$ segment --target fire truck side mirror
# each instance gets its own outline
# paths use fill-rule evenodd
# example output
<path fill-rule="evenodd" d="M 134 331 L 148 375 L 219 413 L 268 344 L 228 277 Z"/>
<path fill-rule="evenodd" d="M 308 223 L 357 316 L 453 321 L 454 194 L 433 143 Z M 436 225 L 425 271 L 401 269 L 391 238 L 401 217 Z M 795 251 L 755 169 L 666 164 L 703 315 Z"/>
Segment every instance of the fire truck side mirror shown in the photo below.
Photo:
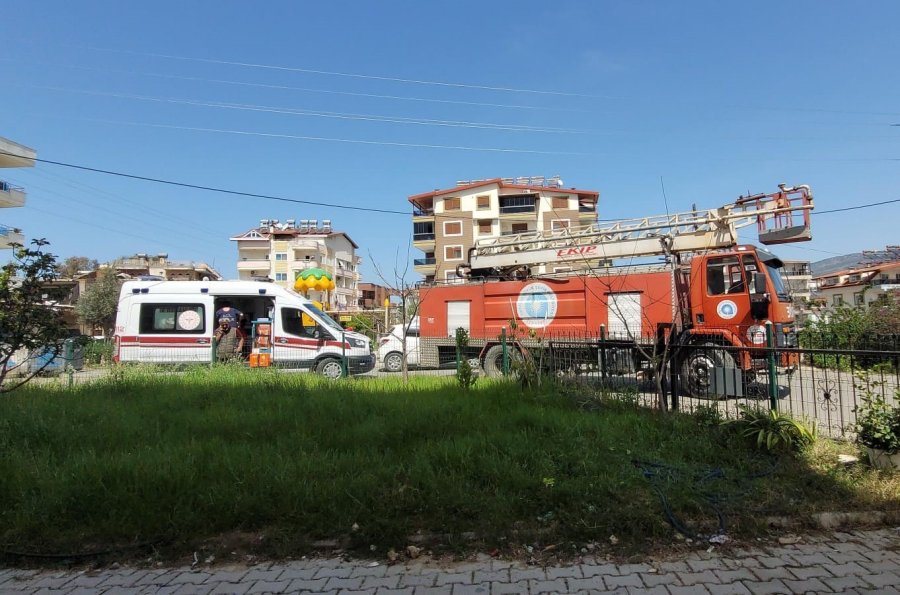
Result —
<path fill-rule="evenodd" d="M 766 293 L 766 278 L 764 274 L 760 272 L 753 272 L 752 283 L 753 293 L 758 295 L 762 295 Z"/>

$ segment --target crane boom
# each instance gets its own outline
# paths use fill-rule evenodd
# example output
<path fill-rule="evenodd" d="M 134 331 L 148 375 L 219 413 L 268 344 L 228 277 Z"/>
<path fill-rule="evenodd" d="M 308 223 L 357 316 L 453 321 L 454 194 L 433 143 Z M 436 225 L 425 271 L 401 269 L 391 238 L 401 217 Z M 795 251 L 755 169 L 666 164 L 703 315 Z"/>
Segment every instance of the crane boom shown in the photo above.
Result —
<path fill-rule="evenodd" d="M 483 274 L 543 264 L 654 256 L 728 248 L 738 244 L 737 230 L 754 224 L 758 226 L 759 241 L 765 245 L 811 240 L 809 220 L 814 201 L 810 188 L 804 185 L 792 187 L 780 185 L 778 192 L 741 197 L 733 203 L 718 208 L 602 223 L 578 229 L 563 229 L 541 232 L 531 232 L 479 240 L 469 252 L 469 264 L 460 268 L 476 274 Z"/>

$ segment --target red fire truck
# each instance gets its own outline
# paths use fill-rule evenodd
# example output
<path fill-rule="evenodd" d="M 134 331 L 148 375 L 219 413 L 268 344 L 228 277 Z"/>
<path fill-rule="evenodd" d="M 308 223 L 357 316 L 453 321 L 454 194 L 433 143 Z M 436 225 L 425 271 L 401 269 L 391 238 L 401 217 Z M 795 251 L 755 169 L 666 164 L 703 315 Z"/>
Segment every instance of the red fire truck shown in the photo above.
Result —
<path fill-rule="evenodd" d="M 623 373 L 651 367 L 663 351 L 678 369 L 684 389 L 692 395 L 733 394 L 765 361 L 765 351 L 744 348 L 766 346 L 766 324 L 771 322 L 776 347 L 796 347 L 797 337 L 790 297 L 779 272 L 782 262 L 768 250 L 737 243 L 737 229 L 756 224 L 761 244 L 776 244 L 809 240 L 813 196 L 808 186 L 779 186 L 779 192 L 740 197 L 736 202 L 716 209 L 621 221 L 584 228 L 537 232 L 481 240 L 470 250 L 468 263 L 457 270 L 465 283 L 421 287 L 419 314 L 419 356 L 421 365 L 435 367 L 454 359 L 456 328 L 466 328 L 470 339 L 468 357 L 476 355 L 488 376 L 499 375 L 504 350 L 500 338 L 504 333 L 514 342 L 512 356 L 551 361 L 540 352 L 553 347 L 557 362 L 567 349 L 597 354 L 598 338 L 603 338 L 605 372 Z M 568 264 L 576 272 L 542 275 L 539 266 Z M 789 368 L 797 364 L 795 354 L 779 353 L 778 365 Z M 662 257 L 662 263 L 632 264 L 653 257 Z"/>

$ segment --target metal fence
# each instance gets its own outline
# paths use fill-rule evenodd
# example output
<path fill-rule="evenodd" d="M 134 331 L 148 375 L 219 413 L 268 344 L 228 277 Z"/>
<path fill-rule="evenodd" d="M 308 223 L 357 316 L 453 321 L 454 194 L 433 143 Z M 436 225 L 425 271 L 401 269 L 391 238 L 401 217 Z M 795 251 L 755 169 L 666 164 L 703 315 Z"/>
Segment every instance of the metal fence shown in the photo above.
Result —
<path fill-rule="evenodd" d="M 555 336 L 542 338 L 539 350 L 531 346 L 529 356 L 546 377 L 608 389 L 649 406 L 659 406 L 660 400 L 668 409 L 692 412 L 702 406 L 716 408 L 724 417 L 736 417 L 740 412 L 740 406 L 771 408 L 816 423 L 823 434 L 834 437 L 847 437 L 856 419 L 855 411 L 866 395 L 880 395 L 889 403 L 900 404 L 900 338 L 893 336 L 851 341 L 820 337 L 800 337 L 800 347 L 738 347 L 713 343 L 689 344 L 664 348 L 650 336 L 639 342 L 601 337 L 588 338 Z"/>

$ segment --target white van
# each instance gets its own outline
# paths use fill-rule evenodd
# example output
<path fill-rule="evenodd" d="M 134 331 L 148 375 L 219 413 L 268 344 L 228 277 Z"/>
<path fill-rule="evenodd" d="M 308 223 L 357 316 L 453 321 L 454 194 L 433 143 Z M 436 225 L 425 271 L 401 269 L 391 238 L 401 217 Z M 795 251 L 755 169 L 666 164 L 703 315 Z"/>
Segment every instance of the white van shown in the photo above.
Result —
<path fill-rule="evenodd" d="M 272 320 L 272 366 L 308 368 L 328 377 L 341 376 L 341 356 L 347 356 L 348 371 L 353 374 L 365 373 L 374 368 L 374 358 L 368 338 L 363 334 L 343 330 L 341 326 L 304 297 L 272 283 L 249 281 L 171 281 L 143 280 L 126 282 L 122 285 L 115 326 L 115 360 L 121 362 L 182 363 L 210 363 L 213 358 L 213 333 L 216 327 L 214 314 L 226 302 L 243 313 L 243 331 L 247 337 L 245 344 L 249 350 L 251 321 L 266 319 Z"/>

